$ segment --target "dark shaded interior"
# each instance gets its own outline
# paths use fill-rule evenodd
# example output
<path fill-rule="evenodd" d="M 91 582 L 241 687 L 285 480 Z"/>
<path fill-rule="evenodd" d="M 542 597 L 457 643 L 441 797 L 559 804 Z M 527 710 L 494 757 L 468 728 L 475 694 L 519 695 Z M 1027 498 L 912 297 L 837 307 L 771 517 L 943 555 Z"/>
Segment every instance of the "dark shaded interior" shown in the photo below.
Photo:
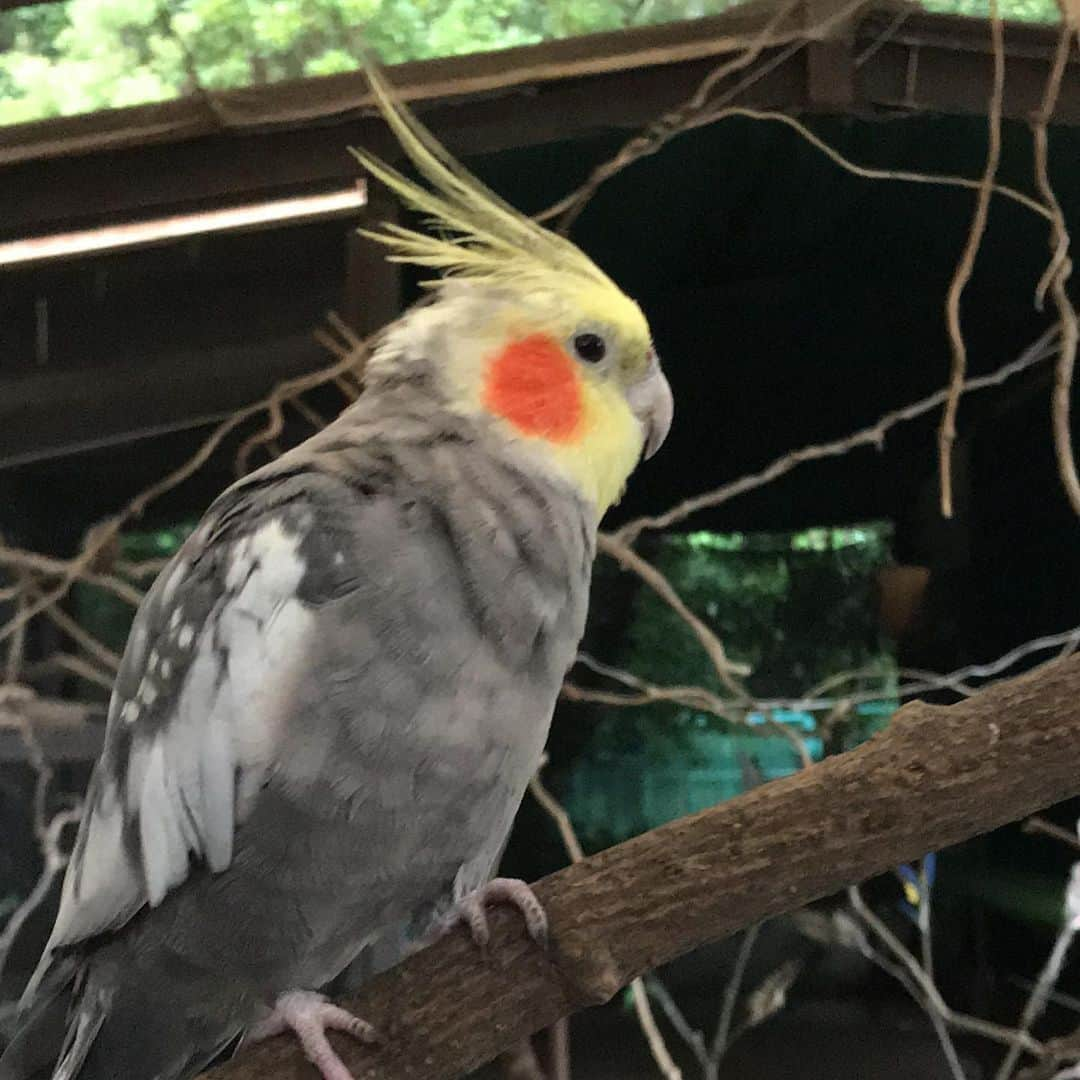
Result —
<path fill-rule="evenodd" d="M 969 190 L 860 179 L 841 170 L 784 125 L 733 119 L 680 137 L 604 185 L 575 229 L 576 239 L 645 307 L 677 398 L 676 424 L 663 454 L 642 469 L 611 522 L 668 507 L 682 498 L 764 466 L 791 449 L 844 435 L 941 388 L 950 362 L 942 308 L 948 282 L 966 235 L 975 198 Z M 199 240 L 4 274 L 0 295 L 0 392 L 26 404 L 26 417 L 51 416 L 46 457 L 0 470 L 0 533 L 13 542 L 60 554 L 73 552 L 86 528 L 186 457 L 207 433 L 204 426 L 155 435 L 157 401 L 173 417 L 178 396 L 190 418 L 221 413 L 220 385 L 242 398 L 273 383 L 281 342 L 291 343 L 279 372 L 293 371 L 299 354 L 316 367 L 324 357 L 309 332 L 344 301 L 348 220 Z M 929 568 L 932 576 L 917 620 L 899 646 L 905 664 L 942 671 L 995 658 L 1020 642 L 1074 626 L 1080 606 L 1080 553 L 1073 517 L 1058 480 L 1049 426 L 1051 365 L 1045 365 L 963 400 L 955 467 L 959 513 L 945 522 L 937 509 L 936 412 L 891 430 L 884 444 L 814 464 L 694 519 L 694 527 L 751 532 L 884 519 L 894 522 L 896 561 Z M 1033 973 L 1048 948 L 1050 929 L 1017 918 L 1001 895 L 1035 878 L 1065 882 L 1069 851 L 1010 827 L 944 857 L 939 908 L 943 987 L 957 1007 L 1009 1016 L 1021 991 L 1005 975 Z M 1032 302 L 1048 253 L 1048 222 L 1021 205 L 997 197 L 963 309 L 971 375 L 986 374 L 1018 355 L 1051 321 Z M 985 156 L 985 119 L 927 116 L 891 119 L 816 118 L 810 127 L 846 156 L 866 166 L 978 176 Z M 622 141 L 605 137 L 504 152 L 468 162 L 494 188 L 525 210 L 536 211 L 560 197 Z M 193 479 L 149 509 L 146 524 L 167 524 L 196 515 L 232 477 L 232 455 L 224 451 Z M 1051 173 L 1068 221 L 1080 222 L 1080 129 L 1054 128 L 1051 134 Z M 508 858 L 529 877 L 559 865 L 558 849 L 537 814 L 526 812 Z M 144 437 L 73 454 L 111 409 L 129 409 L 145 400 Z M 1032 191 L 1031 139 L 1026 125 L 1008 123 L 999 181 Z M 35 303 L 49 301 L 49 361 L 37 363 Z M 856 996 L 894 993 L 890 985 L 861 969 L 846 988 Z M 844 980 L 820 975 L 798 993 L 842 997 Z M 719 984 L 728 956 L 719 954 L 705 984 Z M 1077 808 L 1063 805 L 1053 815 L 1070 828 Z M 1068 1029 L 1068 1013 L 1051 1011 L 1049 1024 Z M 1076 991 L 1074 971 L 1061 988 Z"/>

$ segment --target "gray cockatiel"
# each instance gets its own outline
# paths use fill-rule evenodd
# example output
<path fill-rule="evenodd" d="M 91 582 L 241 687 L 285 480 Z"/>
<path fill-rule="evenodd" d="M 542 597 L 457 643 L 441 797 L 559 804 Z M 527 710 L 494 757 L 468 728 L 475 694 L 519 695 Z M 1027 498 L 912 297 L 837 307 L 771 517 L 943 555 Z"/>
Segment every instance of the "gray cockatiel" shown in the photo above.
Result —
<path fill-rule="evenodd" d="M 24 1001 L 24 1025 L 0 1062 L 0 1080 L 172 1080 L 190 1077 L 241 1040 L 291 1028 L 327 1080 L 349 1077 L 323 1034 L 330 1027 L 366 1038 L 369 1028 L 315 994 L 371 943 L 405 923 L 417 934 L 454 911 L 483 933 L 483 903 L 510 901 L 521 907 L 534 934 L 543 932 L 544 914 L 523 882 L 488 882 L 545 740 L 559 688 L 582 633 L 597 524 L 642 455 L 660 446 L 673 409 L 643 315 L 574 245 L 522 217 L 473 180 L 388 93 L 377 72 L 371 80 L 383 112 L 428 187 L 415 184 L 362 152 L 361 163 L 454 238 L 389 227 L 377 235 L 400 258 L 444 272 L 431 298 L 387 330 L 369 364 L 364 394 L 325 431 L 226 490 L 152 588 L 137 614 L 110 705 L 105 748 L 93 778 L 54 931 Z"/>

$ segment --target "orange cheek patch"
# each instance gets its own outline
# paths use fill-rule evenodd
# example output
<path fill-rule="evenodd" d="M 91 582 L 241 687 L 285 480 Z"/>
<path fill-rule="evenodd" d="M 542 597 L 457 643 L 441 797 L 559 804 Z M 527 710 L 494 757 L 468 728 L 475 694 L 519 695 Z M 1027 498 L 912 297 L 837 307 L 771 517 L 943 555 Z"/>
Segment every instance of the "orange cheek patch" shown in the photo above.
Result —
<path fill-rule="evenodd" d="M 534 334 L 509 345 L 493 359 L 487 373 L 484 389 L 484 404 L 492 412 L 504 418 L 524 434 L 543 437 L 555 442 L 570 442 L 577 434 L 583 411 L 581 384 L 574 363 L 557 342 L 544 334 Z"/>

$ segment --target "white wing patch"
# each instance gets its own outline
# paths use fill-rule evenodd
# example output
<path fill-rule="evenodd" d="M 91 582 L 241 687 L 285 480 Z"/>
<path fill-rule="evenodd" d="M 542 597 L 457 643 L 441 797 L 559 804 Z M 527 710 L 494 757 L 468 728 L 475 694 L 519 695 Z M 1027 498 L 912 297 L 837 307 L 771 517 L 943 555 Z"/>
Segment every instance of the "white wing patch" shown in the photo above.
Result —
<path fill-rule="evenodd" d="M 46 970 L 53 950 L 125 923 L 144 903 L 154 907 L 187 878 L 192 854 L 218 873 L 232 861 L 234 827 L 245 819 L 270 767 L 310 639 L 315 617 L 295 593 L 307 568 L 299 550 L 301 540 L 275 519 L 231 544 L 220 583 L 221 598 L 197 627 L 183 616 L 184 584 L 177 575 L 190 569 L 190 561 L 180 560 L 166 572 L 154 625 L 132 635 L 138 651 L 132 682 L 139 690 L 128 701 L 113 692 L 103 760 L 97 768 L 100 793 L 91 806 L 65 880 L 57 921 L 37 973 L 27 989 L 27 1001 Z M 125 769 L 108 758 L 120 727 L 131 733 Z M 164 701 L 154 724 L 148 711 L 160 697 Z M 130 832 L 137 821 L 137 851 L 133 853 Z M 175 687 L 169 681 L 174 669 L 184 677 Z"/>
<path fill-rule="evenodd" d="M 106 784 L 86 830 L 86 840 L 78 870 L 70 865 L 64 879 L 59 915 L 39 970 L 41 971 L 53 947 L 92 933 L 117 919 L 130 917 L 137 906 L 138 882 L 121 841 L 124 813 L 115 785 Z M 83 876 L 83 885 L 77 902 L 75 879 Z"/>

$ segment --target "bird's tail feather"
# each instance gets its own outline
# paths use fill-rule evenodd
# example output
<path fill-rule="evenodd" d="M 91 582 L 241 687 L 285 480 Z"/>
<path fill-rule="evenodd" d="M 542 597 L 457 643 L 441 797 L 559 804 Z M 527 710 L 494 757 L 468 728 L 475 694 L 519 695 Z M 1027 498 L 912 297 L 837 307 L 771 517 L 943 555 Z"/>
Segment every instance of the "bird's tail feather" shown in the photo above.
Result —
<path fill-rule="evenodd" d="M 80 1075 L 84 1063 L 108 1015 L 109 995 L 99 991 L 95 993 L 82 993 L 79 997 L 74 1016 L 69 1017 L 67 1033 L 56 1065 L 51 1080 L 73 1080 Z"/>
<path fill-rule="evenodd" d="M 206 1014 L 166 979 L 119 981 L 104 979 L 105 990 L 96 992 L 93 978 L 84 990 L 69 1021 L 68 1039 L 52 1080 L 188 1080 L 202 1072 L 243 1033 L 226 1019 Z"/>
<path fill-rule="evenodd" d="M 68 1019 L 73 999 L 74 965 L 60 965 L 38 991 L 16 1035 L 0 1057 L 0 1080 L 48 1080 L 66 1048 Z"/>
<path fill-rule="evenodd" d="M 93 965 L 77 979 L 73 970 L 59 986 L 52 977 L 39 989 L 14 1040 L 0 1058 L 0 1080 L 151 1080 L 190 1080 L 234 1047 L 242 1033 L 238 1026 L 196 1009 L 165 980 L 121 979 L 113 964 Z"/>

